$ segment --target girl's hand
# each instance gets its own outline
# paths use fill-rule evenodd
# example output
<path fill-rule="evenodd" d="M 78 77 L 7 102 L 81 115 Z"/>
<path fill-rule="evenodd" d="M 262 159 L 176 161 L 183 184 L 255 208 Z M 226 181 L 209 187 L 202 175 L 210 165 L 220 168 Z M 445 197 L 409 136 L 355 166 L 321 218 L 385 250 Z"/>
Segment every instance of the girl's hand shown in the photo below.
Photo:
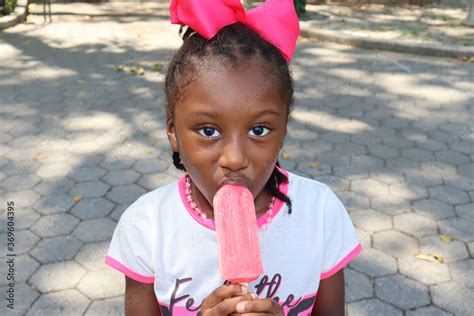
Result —
<path fill-rule="evenodd" d="M 202 316 L 217 316 L 228 315 L 236 313 L 236 307 L 237 303 L 244 301 L 251 302 L 253 299 L 252 295 L 249 292 L 247 287 L 240 284 L 230 284 L 228 285 L 223 285 L 217 288 L 212 292 L 209 295 L 203 302 L 201 308 L 201 312 Z"/>
<path fill-rule="evenodd" d="M 273 315 L 284 316 L 284 312 L 283 307 L 274 300 L 270 298 L 264 299 L 254 299 L 256 300 L 242 302 L 237 304 L 236 309 L 238 314 L 234 315 L 257 316 L 262 316 Z"/>

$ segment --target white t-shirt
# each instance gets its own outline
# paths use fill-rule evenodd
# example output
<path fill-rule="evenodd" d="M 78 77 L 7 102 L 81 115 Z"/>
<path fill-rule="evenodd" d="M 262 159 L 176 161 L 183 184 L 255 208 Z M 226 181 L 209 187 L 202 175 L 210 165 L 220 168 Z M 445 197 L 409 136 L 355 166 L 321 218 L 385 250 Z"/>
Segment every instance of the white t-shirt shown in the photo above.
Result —
<path fill-rule="evenodd" d="M 181 179 L 145 194 L 136 201 L 123 213 L 115 230 L 105 262 L 134 280 L 144 283 L 154 284 L 154 289 L 163 315 L 197 315 L 202 302 L 214 289 L 228 282 L 219 278 L 219 271 L 216 234 L 213 220 L 200 218 L 191 208 L 184 192 L 185 176 Z M 332 276 L 357 256 L 362 249 L 350 218 L 343 204 L 327 185 L 280 169 L 289 178 L 289 182 L 281 184 L 279 189 L 292 199 L 292 214 L 288 214 L 287 205 L 277 199 L 273 209 L 272 221 L 267 229 L 259 232 L 259 238 L 264 274 L 249 284 L 250 291 L 258 293 L 259 298 L 271 298 L 278 301 L 283 307 L 286 315 L 310 315 L 320 280 Z M 259 228 L 265 224 L 269 215 L 264 214 L 257 220 Z"/>

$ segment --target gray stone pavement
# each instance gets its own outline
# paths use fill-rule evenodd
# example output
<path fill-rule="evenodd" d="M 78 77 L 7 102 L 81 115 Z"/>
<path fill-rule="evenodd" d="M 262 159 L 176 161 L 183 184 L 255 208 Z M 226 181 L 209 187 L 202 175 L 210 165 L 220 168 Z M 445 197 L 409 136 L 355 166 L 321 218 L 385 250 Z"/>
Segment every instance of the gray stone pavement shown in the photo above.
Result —
<path fill-rule="evenodd" d="M 1 314 L 52 315 L 123 315 L 123 276 L 102 264 L 115 224 L 124 209 L 140 195 L 181 176 L 172 165 L 162 112 L 164 68 L 171 54 L 180 44 L 176 26 L 169 25 L 166 6 L 154 3 L 142 4 L 140 8 L 127 3 L 127 12 L 142 12 L 138 15 L 118 15 L 112 18 L 106 15 L 123 11 L 124 4 L 111 3 L 106 5 L 71 4 L 53 6 L 53 21 L 45 24 L 41 16 L 31 15 L 26 24 L 18 25 L 0 34 L 0 194 L 1 198 L 0 245 L 3 262 L 7 257 L 7 230 L 6 201 L 15 201 L 15 312 L 6 310 L 7 264 L 0 264 Z M 474 228 L 474 132 L 474 64 L 453 60 L 356 49 L 347 46 L 303 40 L 299 42 L 292 66 L 295 82 L 296 102 L 287 140 L 280 158 L 282 165 L 290 171 L 327 183 L 343 201 L 350 213 L 364 247 L 362 254 L 346 269 L 347 315 L 472 315 L 474 296 Z"/>

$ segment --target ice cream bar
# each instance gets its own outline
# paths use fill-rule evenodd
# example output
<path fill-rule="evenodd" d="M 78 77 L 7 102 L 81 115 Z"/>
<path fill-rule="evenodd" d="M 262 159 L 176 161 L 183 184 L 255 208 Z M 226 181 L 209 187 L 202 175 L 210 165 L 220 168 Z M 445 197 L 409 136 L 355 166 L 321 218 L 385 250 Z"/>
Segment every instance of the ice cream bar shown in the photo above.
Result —
<path fill-rule="evenodd" d="M 217 237 L 220 273 L 222 279 L 235 283 L 251 282 L 259 277 L 263 272 L 258 235 L 258 231 L 254 201 L 252 193 L 246 187 L 241 185 L 227 184 L 220 188 L 214 197 L 213 202 L 214 215 Z"/>

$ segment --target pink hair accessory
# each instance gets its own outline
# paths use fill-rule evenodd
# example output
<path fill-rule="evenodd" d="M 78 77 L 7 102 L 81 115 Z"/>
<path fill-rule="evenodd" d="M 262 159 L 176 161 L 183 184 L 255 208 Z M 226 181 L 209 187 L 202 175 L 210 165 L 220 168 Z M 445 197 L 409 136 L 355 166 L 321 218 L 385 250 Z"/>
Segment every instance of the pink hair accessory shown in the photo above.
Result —
<path fill-rule="evenodd" d="M 170 6 L 171 24 L 177 24 L 186 25 L 190 27 L 206 39 L 210 40 L 225 26 L 240 22 L 256 32 L 264 39 L 279 49 L 286 60 L 289 62 L 292 58 L 300 32 L 300 28 L 298 18 L 294 6 L 293 0 L 268 0 L 260 5 L 246 12 L 240 1 L 241 0 L 171 0 Z"/>

